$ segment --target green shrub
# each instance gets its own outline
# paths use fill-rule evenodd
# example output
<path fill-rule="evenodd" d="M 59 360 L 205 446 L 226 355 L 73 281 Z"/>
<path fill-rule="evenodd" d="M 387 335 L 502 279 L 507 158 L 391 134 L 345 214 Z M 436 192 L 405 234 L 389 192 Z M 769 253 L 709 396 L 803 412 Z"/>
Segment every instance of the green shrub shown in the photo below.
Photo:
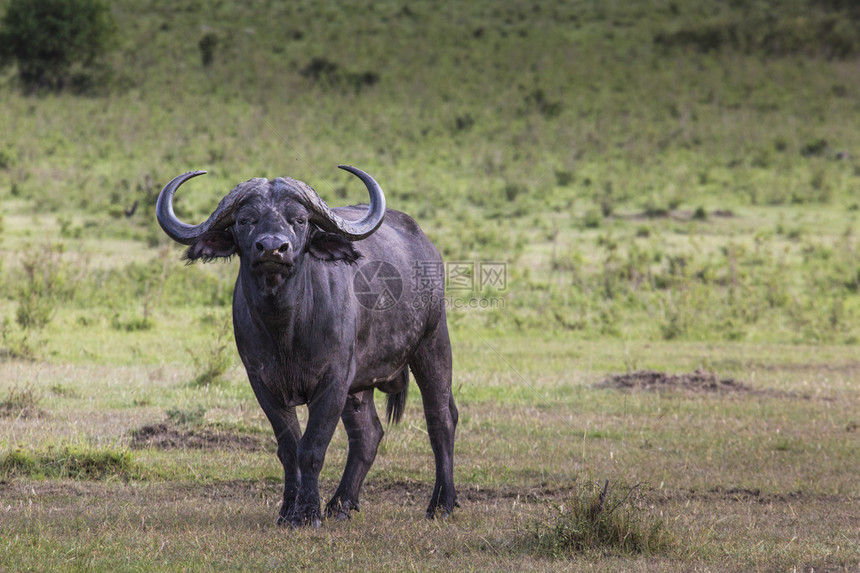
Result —
<path fill-rule="evenodd" d="M 27 475 L 31 474 L 37 465 L 37 461 L 33 455 L 21 449 L 16 449 L 8 454 L 0 463 L 0 470 L 7 474 L 14 473 L 18 473 Z"/>
<path fill-rule="evenodd" d="M 209 386 L 223 381 L 223 376 L 232 364 L 231 360 L 233 344 L 229 320 L 225 320 L 219 330 L 216 340 L 208 350 L 195 351 L 190 348 L 188 350 L 196 370 L 200 372 L 193 382 L 194 386 Z"/>
<path fill-rule="evenodd" d="M 38 406 L 40 399 L 41 399 L 37 392 L 29 384 L 21 388 L 15 387 L 11 388 L 5 398 L 0 401 L 0 418 L 5 417 L 15 418 L 38 417 L 42 412 Z"/>
<path fill-rule="evenodd" d="M 133 467 L 131 456 L 127 451 L 118 451 L 110 449 L 101 450 L 72 446 L 65 446 L 61 448 L 52 448 L 40 453 L 32 453 L 19 448 L 0 459 L 0 475 L 21 475 L 39 478 L 63 478 L 97 480 L 113 477 L 129 477 Z"/>
<path fill-rule="evenodd" d="M 365 88 L 376 85 L 380 80 L 380 75 L 375 71 L 353 72 L 343 69 L 340 65 L 325 58 L 316 57 L 300 70 L 300 74 L 314 83 L 329 88 L 335 88 L 345 91 L 351 88 L 357 95 Z"/>
<path fill-rule="evenodd" d="M 89 73 L 94 69 L 99 58 L 105 54 L 115 29 L 108 3 L 102 0 L 10 0 L 0 26 L 0 65 L 17 64 L 17 75 L 27 90 L 42 89 L 58 90 L 68 87 L 84 89 L 90 81 Z"/>
<path fill-rule="evenodd" d="M 534 111 L 549 119 L 559 116 L 563 109 L 563 102 L 559 100 L 550 100 L 543 89 L 535 89 L 526 95 L 524 99 L 527 113 Z"/>
<path fill-rule="evenodd" d="M 215 51 L 219 43 L 219 38 L 214 32 L 208 32 L 199 40 L 198 45 L 201 55 L 201 62 L 204 67 L 210 67 L 214 60 Z"/>
<path fill-rule="evenodd" d="M 123 317 L 116 313 L 111 320 L 111 325 L 113 329 L 122 332 L 137 332 L 146 331 L 152 329 L 155 325 L 154 321 L 148 316 L 137 316 Z"/>
<path fill-rule="evenodd" d="M 169 421 L 177 425 L 182 425 L 186 426 L 197 425 L 204 423 L 207 410 L 203 406 L 199 406 L 194 410 L 186 410 L 179 408 L 173 408 L 169 409 L 165 412 Z"/>
<path fill-rule="evenodd" d="M 35 359 L 37 354 L 34 348 L 38 343 L 32 339 L 32 331 L 25 331 L 15 327 L 9 317 L 3 317 L 0 321 L 0 358 L 11 358 L 29 360 Z"/>
<path fill-rule="evenodd" d="M 589 209 L 583 217 L 583 224 L 585 228 L 590 229 L 595 229 L 600 227 L 603 221 L 603 216 L 601 212 L 595 209 Z"/>
<path fill-rule="evenodd" d="M 624 554 L 655 554 L 667 551 L 672 545 L 663 520 L 646 514 L 641 506 L 636 503 L 636 496 L 640 494 L 639 486 L 610 488 L 607 480 L 602 490 L 593 485 L 581 488 L 576 497 L 568 500 L 558 508 L 555 516 L 548 522 L 537 523 L 533 532 L 538 551 L 556 558 L 589 551 L 611 551 Z"/>
<path fill-rule="evenodd" d="M 23 330 L 41 329 L 52 319 L 58 302 L 71 298 L 75 288 L 74 281 L 70 280 L 68 267 L 62 258 L 65 249 L 64 245 L 49 243 L 41 247 L 29 247 L 24 251 L 21 263 L 23 274 L 15 294 L 18 304 L 16 312 L 16 321 Z"/>
<path fill-rule="evenodd" d="M 571 171 L 563 170 L 555 170 L 556 185 L 560 187 L 567 187 L 573 183 L 575 178 L 573 173 Z"/>
<path fill-rule="evenodd" d="M 845 6 L 834 6 L 818 8 L 799 3 L 795 9 L 782 3 L 763 2 L 749 4 L 743 8 L 705 19 L 697 19 L 657 32 L 653 37 L 654 44 L 663 49 L 693 49 L 702 53 L 733 51 L 748 54 L 757 54 L 769 56 L 786 56 L 798 54 L 844 59 L 854 56 L 860 49 L 860 37 L 857 26 L 858 13 Z"/>

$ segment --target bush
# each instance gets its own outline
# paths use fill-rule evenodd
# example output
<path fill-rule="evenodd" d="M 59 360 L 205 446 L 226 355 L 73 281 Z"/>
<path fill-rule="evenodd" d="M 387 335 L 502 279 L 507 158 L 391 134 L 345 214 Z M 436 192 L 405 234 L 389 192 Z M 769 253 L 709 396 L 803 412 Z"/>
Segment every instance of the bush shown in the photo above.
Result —
<path fill-rule="evenodd" d="M 179 408 L 172 408 L 167 410 L 166 413 L 168 420 L 174 424 L 186 426 L 197 425 L 202 425 L 205 421 L 205 415 L 207 411 L 203 406 L 198 405 L 196 409 L 192 410 L 186 410 Z"/>
<path fill-rule="evenodd" d="M 351 88 L 356 94 L 360 93 L 363 89 L 378 84 L 381 76 L 375 71 L 353 72 L 343 69 L 340 65 L 325 58 L 313 58 L 307 65 L 300 70 L 300 74 L 314 83 L 331 88 L 337 88 L 345 91 Z"/>
<path fill-rule="evenodd" d="M 68 276 L 69 269 L 61 257 L 66 248 L 61 244 L 49 244 L 39 247 L 29 247 L 24 251 L 21 262 L 23 273 L 15 294 L 18 304 L 16 312 L 16 321 L 22 329 L 41 329 L 52 319 L 58 302 L 71 299 L 75 286 Z"/>
<path fill-rule="evenodd" d="M 38 406 L 40 397 L 29 384 L 22 388 L 14 387 L 10 389 L 5 398 L 0 401 L 0 418 L 17 418 L 38 417 L 43 413 Z"/>
<path fill-rule="evenodd" d="M 207 33 L 199 40 L 198 45 L 201 55 L 201 62 L 204 67 L 208 67 L 211 66 L 214 60 L 215 50 L 219 43 L 219 39 L 217 35 L 211 32 Z"/>
<path fill-rule="evenodd" d="M 0 476 L 11 476 L 16 475 L 49 479 L 66 478 L 84 480 L 98 480 L 116 478 L 128 478 L 135 467 L 130 454 L 126 451 L 108 449 L 102 450 L 68 445 L 61 448 L 51 448 L 43 452 L 32 452 L 18 448 L 0 459 Z"/>
<path fill-rule="evenodd" d="M 666 529 L 664 520 L 648 512 L 641 502 L 639 485 L 627 488 L 620 486 L 614 492 L 607 480 L 602 490 L 595 488 L 593 484 L 585 485 L 574 498 L 568 500 L 560 507 L 552 521 L 535 523 L 533 536 L 538 552 L 557 558 L 590 551 L 611 552 L 618 554 L 655 554 L 668 553 L 674 542 Z"/>
<path fill-rule="evenodd" d="M 95 69 L 97 61 L 105 52 L 115 31 L 114 23 L 107 3 L 102 0 L 11 0 L 0 24 L 0 65 L 17 64 L 17 73 L 26 90 L 46 89 L 57 90 L 70 87 L 80 90 L 88 88 L 92 81 L 89 74 Z"/>
<path fill-rule="evenodd" d="M 857 24 L 860 12 L 855 9 L 849 9 L 849 3 L 834 2 L 832 6 L 804 6 L 799 10 L 785 7 L 783 3 L 765 2 L 759 4 L 751 3 L 744 9 L 725 13 L 708 19 L 689 21 L 675 27 L 657 32 L 653 38 L 654 44 L 664 49 L 693 49 L 702 53 L 729 51 L 770 56 L 806 55 L 840 59 L 848 59 L 860 52 L 860 37 Z"/>

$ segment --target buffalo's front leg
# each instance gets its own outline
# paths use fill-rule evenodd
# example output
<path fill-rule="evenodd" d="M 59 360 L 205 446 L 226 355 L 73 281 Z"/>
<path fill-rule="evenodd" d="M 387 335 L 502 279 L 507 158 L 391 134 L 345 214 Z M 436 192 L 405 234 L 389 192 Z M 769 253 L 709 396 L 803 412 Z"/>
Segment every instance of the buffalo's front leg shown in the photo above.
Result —
<path fill-rule="evenodd" d="M 376 412 L 373 397 L 374 390 L 370 389 L 347 400 L 341 416 L 347 433 L 349 445 L 346 466 L 339 486 L 326 508 L 326 517 L 333 517 L 340 520 L 349 518 L 350 510 L 359 510 L 359 493 L 366 475 L 374 460 L 384 432 Z"/>
<path fill-rule="evenodd" d="M 287 516 L 293 511 L 301 477 L 297 460 L 297 445 L 301 436 L 301 429 L 293 406 L 285 410 L 281 423 L 277 427 L 273 424 L 276 434 L 278 445 L 277 455 L 284 469 L 284 489 L 282 505 L 279 512 L 277 523 L 281 525 L 286 523 Z"/>
<path fill-rule="evenodd" d="M 277 455 L 284 469 L 284 486 L 283 499 L 277 522 L 280 525 L 287 523 L 287 516 L 292 513 L 295 505 L 300 479 L 300 475 L 297 457 L 297 448 L 301 435 L 301 428 L 296 415 L 295 407 L 291 407 L 280 405 L 262 383 L 256 378 L 249 375 L 252 388 L 262 409 L 269 420 L 278 444 Z"/>
<path fill-rule="evenodd" d="M 327 384 L 324 380 L 321 384 L 321 389 L 308 405 L 309 413 L 305 432 L 298 444 L 297 458 L 299 467 L 300 479 L 295 505 L 287 517 L 293 527 L 309 526 L 317 527 L 321 525 L 319 486 L 319 477 L 324 461 L 326 451 L 334 432 L 346 399 L 346 390 L 341 390 L 337 384 Z"/>

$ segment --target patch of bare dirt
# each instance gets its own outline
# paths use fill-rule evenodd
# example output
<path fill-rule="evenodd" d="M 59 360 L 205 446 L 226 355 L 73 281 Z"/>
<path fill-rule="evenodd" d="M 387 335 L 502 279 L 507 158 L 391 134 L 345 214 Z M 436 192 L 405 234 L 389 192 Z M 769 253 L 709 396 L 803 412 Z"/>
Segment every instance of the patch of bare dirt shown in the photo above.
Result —
<path fill-rule="evenodd" d="M 33 480 L 0 480 L 0 493 L 6 501 L 34 497 L 55 499 L 96 497 L 102 499 L 157 496 L 160 500 L 171 499 L 202 498 L 216 500 L 258 498 L 262 496 L 279 497 L 284 486 L 280 479 L 246 480 L 237 479 L 212 482 L 151 483 L 141 482 L 86 482 L 67 480 L 31 481 Z M 683 504 L 689 501 L 712 503 L 794 504 L 798 503 L 834 505 L 857 503 L 860 499 L 853 495 L 816 493 L 800 490 L 784 492 L 764 492 L 757 488 L 716 486 L 706 489 L 669 488 L 658 490 L 646 487 L 642 491 L 653 503 L 670 503 Z M 531 485 L 483 487 L 472 485 L 457 487 L 458 500 L 461 504 L 502 502 L 517 499 L 527 502 L 557 502 L 576 497 L 583 486 L 572 481 L 568 484 L 555 484 L 543 483 Z M 432 481 L 378 479 L 366 482 L 362 489 L 362 498 L 373 504 L 382 500 L 424 504 L 432 491 Z M 323 498 L 337 488 L 336 480 L 321 480 L 320 487 Z"/>
<path fill-rule="evenodd" d="M 644 390 L 648 391 L 661 390 L 683 390 L 701 393 L 751 393 L 755 391 L 734 378 L 721 378 L 715 373 L 698 369 L 694 372 L 682 374 L 671 374 L 650 370 L 641 370 L 623 374 L 614 374 L 597 385 L 598 388 L 609 388 L 623 390 Z"/>
<path fill-rule="evenodd" d="M 734 378 L 721 378 L 715 373 L 698 369 L 690 373 L 674 374 L 650 370 L 643 370 L 622 374 L 613 374 L 593 387 L 598 388 L 607 388 L 625 391 L 671 391 L 701 394 L 722 395 L 739 394 L 776 398 L 788 398 L 808 400 L 812 399 L 811 395 L 772 389 L 755 389 Z M 833 400 L 828 397 L 816 397 L 822 400 Z"/>
<path fill-rule="evenodd" d="M 522 486 L 505 486 L 485 487 L 474 485 L 461 486 L 457 488 L 457 497 L 459 502 L 480 503 L 519 499 L 523 501 L 534 501 L 561 500 L 574 496 L 582 485 L 572 481 L 568 484 L 554 484 L 544 483 Z M 416 500 L 421 503 L 427 502 L 425 498 L 432 492 L 432 481 L 428 482 L 405 480 L 378 479 L 364 483 L 361 496 L 371 499 L 401 499 L 411 501 Z"/>
<path fill-rule="evenodd" d="M 131 441 L 130 446 L 134 449 L 152 448 L 169 450 L 174 449 L 193 449 L 243 451 L 252 451 L 275 450 L 275 446 L 272 441 L 261 435 L 244 434 L 211 428 L 186 428 L 166 423 L 158 423 L 140 427 L 130 433 Z"/>
<path fill-rule="evenodd" d="M 856 496 L 824 493 L 812 493 L 807 491 L 799 490 L 784 492 L 764 492 L 757 488 L 716 486 L 705 490 L 690 489 L 666 490 L 654 491 L 655 499 L 664 501 L 681 503 L 689 501 L 701 501 L 711 503 L 748 503 L 763 504 L 816 503 L 827 504 L 852 503 L 858 500 Z"/>
<path fill-rule="evenodd" d="M 860 501 L 857 496 L 809 492 L 800 490 L 785 492 L 766 492 L 752 488 L 718 486 L 704 490 L 688 489 L 654 489 L 645 485 L 640 491 L 644 499 L 657 504 L 673 503 L 682 504 L 691 501 L 718 504 L 740 503 L 761 505 L 804 504 L 842 504 Z M 474 485 L 457 487 L 457 497 L 460 505 L 505 503 L 515 500 L 525 503 L 558 503 L 581 495 L 583 484 L 573 481 L 564 484 L 538 483 L 532 485 L 481 487 Z M 432 484 L 410 480 L 397 480 L 383 479 L 366 482 L 362 491 L 362 497 L 372 503 L 381 499 L 390 500 L 399 500 L 407 504 L 423 504 L 432 489 Z M 612 484 L 613 490 L 626 491 L 628 487 Z M 333 490 L 335 484 L 331 484 L 328 490 Z"/>

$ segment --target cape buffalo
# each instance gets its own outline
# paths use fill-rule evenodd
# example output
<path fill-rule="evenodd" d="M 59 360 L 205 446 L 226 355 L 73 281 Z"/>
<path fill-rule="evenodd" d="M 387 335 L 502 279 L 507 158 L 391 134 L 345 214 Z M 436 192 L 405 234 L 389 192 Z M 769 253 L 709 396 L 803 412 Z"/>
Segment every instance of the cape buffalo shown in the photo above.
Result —
<path fill-rule="evenodd" d="M 388 393 L 388 417 L 397 421 L 405 403 L 409 368 L 419 387 L 436 469 L 435 484 L 426 514 L 428 518 L 448 516 L 457 502 L 453 481 L 453 447 L 458 414 L 451 391 L 452 357 L 443 301 L 443 280 L 414 280 L 417 268 L 441 268 L 441 255 L 410 216 L 386 208 L 383 191 L 373 177 L 351 166 L 340 166 L 362 180 L 370 194 L 370 205 L 331 209 L 308 184 L 289 178 L 255 178 L 239 185 L 226 195 L 206 221 L 196 226 L 181 222 L 173 212 L 173 196 L 180 185 L 205 171 L 192 171 L 174 178 L 161 190 L 156 209 L 159 224 L 170 238 L 189 247 L 184 256 L 189 262 L 238 256 L 240 263 L 233 298 L 233 322 L 237 348 L 257 399 L 274 430 L 286 482 L 277 524 L 319 526 L 323 517 L 348 518 L 351 510 L 359 510 L 359 492 L 384 433 L 373 403 L 374 388 Z M 337 490 L 321 515 L 318 479 L 338 418 L 342 418 L 349 440 L 346 466 Z M 294 409 L 301 404 L 308 406 L 308 421 L 303 435 Z M 372 284 L 390 287 L 374 303 Z"/>

